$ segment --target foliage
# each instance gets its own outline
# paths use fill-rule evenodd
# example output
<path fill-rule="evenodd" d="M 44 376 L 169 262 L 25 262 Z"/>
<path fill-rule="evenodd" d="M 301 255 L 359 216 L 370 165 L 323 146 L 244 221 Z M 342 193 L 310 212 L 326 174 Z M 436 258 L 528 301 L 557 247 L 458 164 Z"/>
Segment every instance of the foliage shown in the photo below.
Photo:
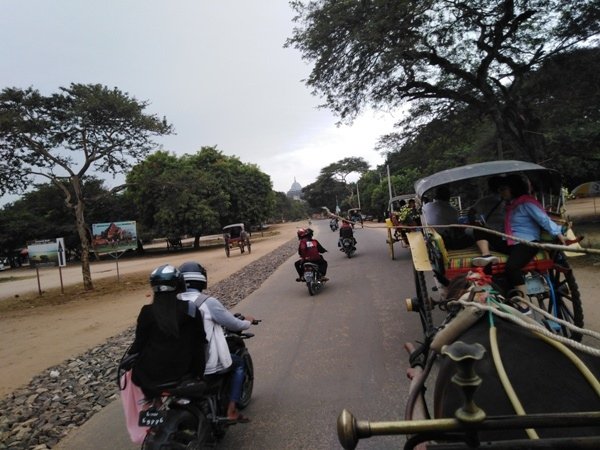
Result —
<path fill-rule="evenodd" d="M 336 205 L 343 206 L 343 202 L 348 194 L 348 190 L 347 185 L 332 178 L 331 174 L 324 174 L 323 169 L 315 182 L 306 186 L 302 190 L 303 194 L 303 198 L 314 212 L 322 212 L 322 207 L 325 206 L 332 212 L 336 210 Z"/>
<path fill-rule="evenodd" d="M 85 217 L 86 198 L 82 188 L 82 179 L 93 172 L 119 174 L 131 167 L 132 163 L 144 157 L 155 146 L 150 137 L 171 133 L 171 127 L 162 119 L 142 113 L 148 103 L 138 101 L 116 88 L 112 89 L 96 84 L 71 84 L 69 88 L 59 88 L 60 92 L 49 96 L 44 96 L 34 89 L 5 88 L 0 95 L 0 194 L 22 192 L 37 178 L 47 179 L 60 189 L 68 207 L 73 210 L 81 247 L 83 281 L 86 289 L 93 289 L 89 264 L 89 237 Z"/>
<path fill-rule="evenodd" d="M 552 58 L 528 78 L 522 89 L 522 95 L 529 97 L 537 116 L 540 120 L 540 132 L 544 142 L 545 153 L 542 164 L 555 168 L 564 174 L 565 182 L 572 188 L 583 182 L 597 179 L 600 172 L 600 81 L 600 47 L 578 50 Z"/>
<path fill-rule="evenodd" d="M 600 29 L 600 0 L 578 0 L 566 2 L 561 0 L 435 0 L 357 1 L 317 0 L 305 2 L 297 0 L 290 3 L 297 13 L 295 20 L 299 25 L 286 45 L 296 47 L 314 66 L 306 83 L 325 99 L 325 105 L 345 120 L 350 120 L 367 106 L 395 108 L 412 101 L 414 106 L 411 115 L 426 114 L 427 120 L 444 115 L 447 111 L 468 106 L 493 122 L 499 139 L 497 156 L 502 159 L 505 154 L 536 161 L 541 157 L 536 136 L 538 124 L 529 103 L 517 93 L 527 75 L 553 56 L 579 45 L 584 45 L 597 36 Z"/>
<path fill-rule="evenodd" d="M 64 238 L 68 256 L 80 256 L 80 245 L 79 236 L 73 218 L 73 211 L 66 206 L 60 189 L 49 183 L 37 186 L 14 203 L 5 205 L 0 212 L 0 255 L 6 255 L 17 256 L 19 250 L 32 240 Z M 131 219 L 131 208 L 122 195 L 111 193 L 103 184 L 101 180 L 94 178 L 85 178 L 83 182 L 83 191 L 86 198 L 90 199 L 89 206 L 86 210 L 86 222 L 90 224 Z"/>
<path fill-rule="evenodd" d="M 272 214 L 270 220 L 271 222 L 286 221 L 295 221 L 304 219 L 309 215 L 306 201 L 301 201 L 288 198 L 286 194 L 282 192 L 274 192 L 274 205 Z"/>
<path fill-rule="evenodd" d="M 262 172 L 254 164 L 243 164 L 238 158 L 224 155 L 214 147 L 203 147 L 197 154 L 179 156 L 163 151 L 154 153 L 141 163 L 134 167 L 127 177 L 129 187 L 127 193 L 137 208 L 139 219 L 145 228 L 160 236 L 175 236 L 192 235 L 198 238 L 201 234 L 220 232 L 223 226 L 232 223 L 243 222 L 249 225 L 260 225 L 270 216 L 274 201 L 270 177 Z"/>
<path fill-rule="evenodd" d="M 544 149 L 544 159 L 539 161 L 542 165 L 559 170 L 563 175 L 566 185 L 573 187 L 582 182 L 596 179 L 600 169 L 600 127 L 600 79 L 595 75 L 600 69 L 600 48 L 589 48 L 558 55 L 550 59 L 538 70 L 530 74 L 519 90 L 519 95 L 529 100 L 535 116 L 539 118 L 539 130 L 540 147 Z M 487 161 L 496 159 L 494 149 L 495 145 L 491 121 L 483 119 L 470 107 L 445 112 L 446 116 L 411 128 L 407 127 L 400 133 L 391 133 L 380 140 L 379 150 L 387 150 L 387 162 L 393 174 L 406 167 L 421 167 L 423 176 L 448 168 L 475 162 Z"/>

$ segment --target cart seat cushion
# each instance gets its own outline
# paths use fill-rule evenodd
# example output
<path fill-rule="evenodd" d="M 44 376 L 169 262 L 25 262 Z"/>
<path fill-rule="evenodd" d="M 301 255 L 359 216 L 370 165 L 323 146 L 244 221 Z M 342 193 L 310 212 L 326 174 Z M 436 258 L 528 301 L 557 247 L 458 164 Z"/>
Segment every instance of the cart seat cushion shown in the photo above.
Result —
<path fill-rule="evenodd" d="M 467 273 L 473 269 L 472 259 L 481 255 L 476 247 L 469 247 L 471 248 L 460 250 L 454 250 L 449 252 L 449 262 L 445 270 L 445 277 L 450 280 L 456 277 Z M 543 272 L 550 269 L 554 266 L 553 260 L 549 258 L 548 253 L 542 250 L 536 254 L 534 258 L 522 269 L 525 271 L 538 271 Z M 503 273 L 505 265 L 509 255 L 493 252 L 491 253 L 499 258 L 499 263 L 491 266 L 491 274 L 498 274 Z"/>

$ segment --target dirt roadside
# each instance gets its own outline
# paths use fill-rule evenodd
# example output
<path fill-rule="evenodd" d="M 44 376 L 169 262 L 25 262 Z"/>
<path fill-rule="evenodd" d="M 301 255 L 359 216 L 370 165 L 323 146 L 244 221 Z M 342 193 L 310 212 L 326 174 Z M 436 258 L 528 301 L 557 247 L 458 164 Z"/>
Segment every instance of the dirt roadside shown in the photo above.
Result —
<path fill-rule="evenodd" d="M 291 239 L 295 238 L 295 231 L 298 227 L 307 226 L 306 222 L 277 224 L 272 227 L 275 233 L 268 238 L 260 239 L 260 233 L 255 233 L 251 254 L 233 251 L 228 259 L 222 248 L 202 249 L 196 252 L 181 254 L 173 253 L 136 264 L 134 269 L 139 275 L 131 282 L 125 269 L 120 270 L 122 288 L 115 292 L 116 277 L 107 280 L 108 285 L 99 283 L 94 293 L 76 295 L 75 299 L 64 304 L 38 306 L 34 308 L 11 310 L 3 310 L 0 315 L 0 396 L 4 396 L 20 386 L 28 383 L 31 378 L 45 369 L 86 351 L 133 325 L 142 305 L 149 302 L 151 294 L 146 281 L 148 275 L 153 268 L 168 262 L 177 265 L 188 260 L 198 260 L 208 269 L 210 283 L 216 283 L 236 272 L 249 263 L 265 255 Z"/>

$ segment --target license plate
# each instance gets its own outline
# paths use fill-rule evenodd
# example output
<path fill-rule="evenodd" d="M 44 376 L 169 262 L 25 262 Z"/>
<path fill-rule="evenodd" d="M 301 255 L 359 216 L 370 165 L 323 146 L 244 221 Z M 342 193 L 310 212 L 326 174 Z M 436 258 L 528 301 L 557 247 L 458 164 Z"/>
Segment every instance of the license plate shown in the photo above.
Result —
<path fill-rule="evenodd" d="M 140 412 L 139 416 L 138 425 L 146 427 L 154 427 L 159 425 L 163 423 L 165 419 L 165 413 L 161 411 L 152 408 L 145 410 Z"/>

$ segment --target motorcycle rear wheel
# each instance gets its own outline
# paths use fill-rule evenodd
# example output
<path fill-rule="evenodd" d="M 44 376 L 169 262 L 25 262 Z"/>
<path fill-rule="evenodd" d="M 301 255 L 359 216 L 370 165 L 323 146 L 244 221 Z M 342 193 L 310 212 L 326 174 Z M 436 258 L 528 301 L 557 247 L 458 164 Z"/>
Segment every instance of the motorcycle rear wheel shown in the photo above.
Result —
<path fill-rule="evenodd" d="M 244 361 L 245 369 L 245 373 L 244 380 L 242 386 L 242 391 L 238 405 L 238 409 L 244 409 L 249 405 L 253 391 L 254 375 L 253 362 L 250 354 L 247 350 L 243 350 L 242 357 Z"/>
<path fill-rule="evenodd" d="M 169 411 L 164 423 L 157 427 L 150 430 L 145 439 L 142 445 L 142 450 L 161 450 L 174 449 L 199 450 L 203 449 L 207 436 L 208 431 L 206 421 L 207 420 L 203 420 L 203 424 L 199 424 L 198 418 L 188 410 L 173 409 Z M 198 429 L 202 426 L 202 430 Z"/>

